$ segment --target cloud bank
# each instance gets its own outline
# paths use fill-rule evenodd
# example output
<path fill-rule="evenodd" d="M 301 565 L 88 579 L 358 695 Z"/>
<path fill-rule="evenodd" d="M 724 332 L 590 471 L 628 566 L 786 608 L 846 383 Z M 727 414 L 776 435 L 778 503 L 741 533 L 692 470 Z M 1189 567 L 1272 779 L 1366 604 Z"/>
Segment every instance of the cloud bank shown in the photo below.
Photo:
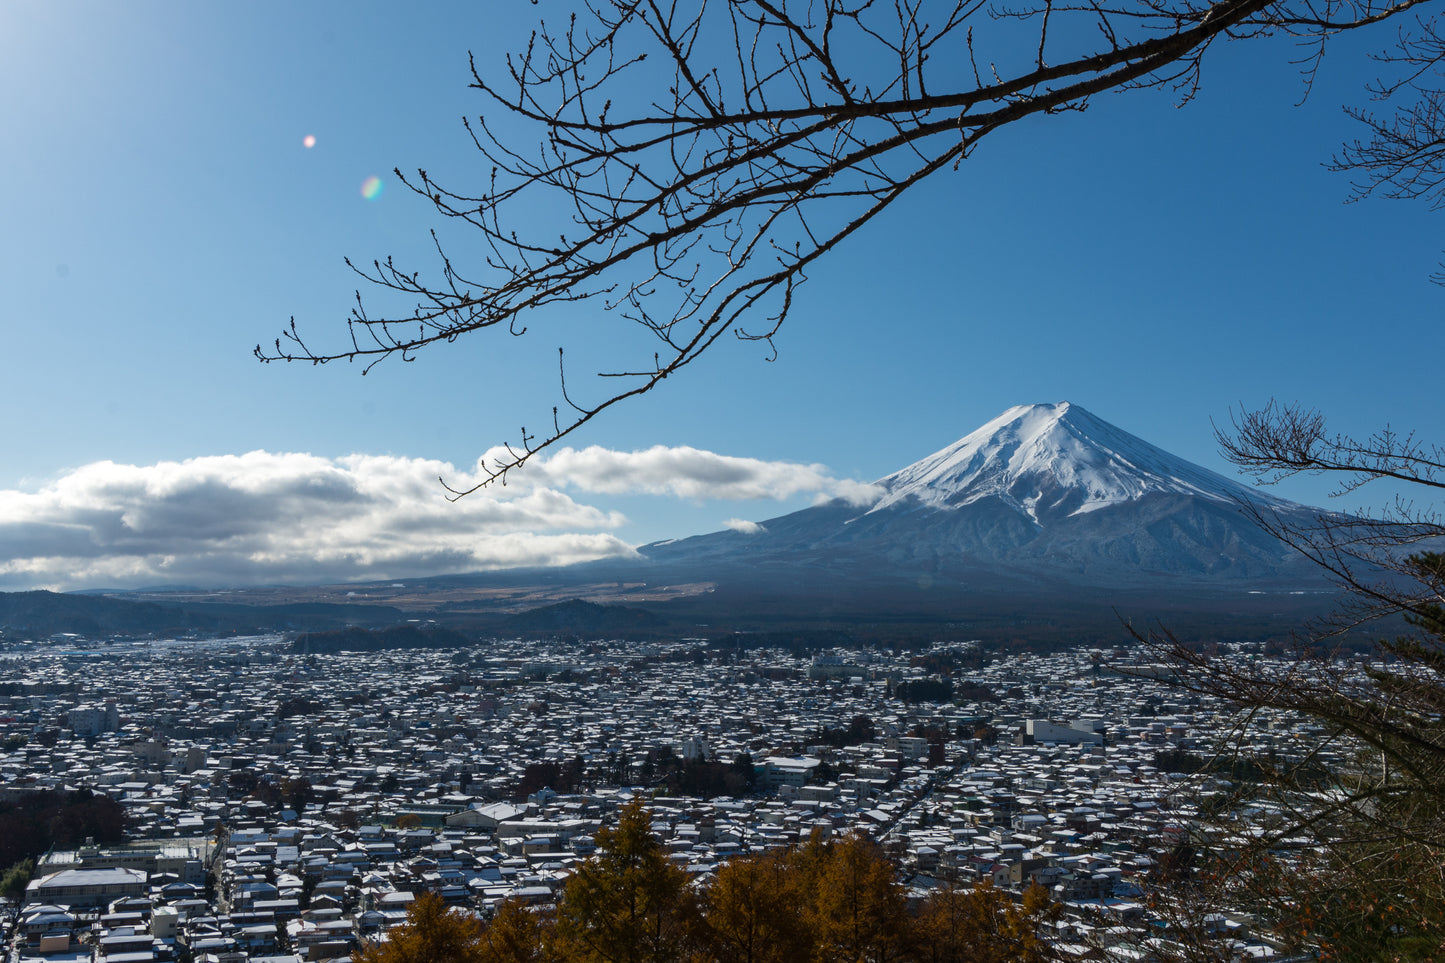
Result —
<path fill-rule="evenodd" d="M 654 447 L 641 451 L 625 452 L 593 446 L 579 450 L 563 448 L 540 464 L 529 464 L 522 474 L 521 483 L 575 488 L 589 493 L 665 495 L 697 501 L 712 500 L 786 499 L 806 493 L 826 498 L 843 498 L 858 505 L 873 502 L 882 494 L 873 485 L 833 478 L 824 465 L 764 461 L 750 458 L 723 455 L 690 447 Z M 505 451 L 497 448 L 482 457 L 500 462 Z"/>
<path fill-rule="evenodd" d="M 487 489 L 454 503 L 444 499 L 438 476 L 461 488 L 477 476 L 441 461 L 364 455 L 330 459 L 299 453 L 254 452 L 137 466 L 104 461 L 83 466 L 36 492 L 0 490 L 0 589 L 122 587 L 168 584 L 221 585 L 385 579 L 525 566 L 553 566 L 636 553 L 615 531 L 628 523 L 623 513 L 580 501 L 563 489 L 591 495 L 644 494 L 693 500 L 784 499 L 800 495 L 856 498 L 869 487 L 831 477 L 822 466 L 741 459 L 690 448 L 655 448 L 632 453 L 593 448 L 561 450 L 528 466 L 502 487 Z"/>

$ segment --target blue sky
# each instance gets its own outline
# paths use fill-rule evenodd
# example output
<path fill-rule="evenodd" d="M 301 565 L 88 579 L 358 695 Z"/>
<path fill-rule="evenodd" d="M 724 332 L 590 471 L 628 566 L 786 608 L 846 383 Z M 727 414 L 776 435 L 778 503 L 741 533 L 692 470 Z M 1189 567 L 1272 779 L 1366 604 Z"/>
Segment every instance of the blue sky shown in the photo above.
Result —
<path fill-rule="evenodd" d="M 1388 41 L 1384 33 L 1336 42 L 1307 100 L 1289 44 L 1229 45 L 1207 64 L 1202 94 L 1182 109 L 1157 91 L 1100 98 L 1083 114 L 1041 118 L 991 136 L 962 167 L 926 183 L 811 274 L 770 363 L 761 346 L 727 340 L 681 378 L 592 424 L 571 444 L 600 450 L 458 507 L 443 501 L 433 476 L 465 477 L 479 455 L 550 413 L 563 323 L 540 316 L 526 339 L 474 337 L 362 376 L 357 366 L 259 365 L 250 354 L 293 317 L 317 341 L 339 340 L 357 282 L 341 261 L 391 256 L 425 270 L 432 216 L 390 173 L 422 167 L 460 187 L 482 171 L 460 119 L 484 108 L 467 84 L 469 50 L 485 73 L 542 17 L 559 22 L 570 7 L 555 0 L 429 4 L 414 13 L 386 4 L 8 2 L 0 6 L 0 226 L 0 589 L 238 580 L 399 577 L 493 564 L 564 560 L 779 514 L 891 472 L 947 444 L 1014 404 L 1068 399 L 1163 448 L 1231 475 L 1215 453 L 1210 422 L 1273 397 L 1323 409 L 1338 430 L 1436 429 L 1442 291 L 1427 281 L 1441 253 L 1436 218 L 1421 205 L 1374 200 L 1347 205 L 1348 181 L 1321 165 L 1355 130 L 1340 106 L 1366 104 L 1367 52 Z M 1302 479 L 1277 493 L 1320 504 L 1326 486 Z M 617 320 L 608 315 L 572 338 L 604 346 Z M 1367 488 L 1343 508 L 1383 502 Z M 366 178 L 381 177 L 380 196 L 363 197 Z"/>

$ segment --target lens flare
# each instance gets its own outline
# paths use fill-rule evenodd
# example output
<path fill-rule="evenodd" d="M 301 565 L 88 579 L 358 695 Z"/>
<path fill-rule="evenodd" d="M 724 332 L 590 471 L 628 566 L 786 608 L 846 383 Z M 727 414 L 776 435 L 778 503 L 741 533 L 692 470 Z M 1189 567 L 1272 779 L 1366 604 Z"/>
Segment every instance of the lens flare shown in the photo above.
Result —
<path fill-rule="evenodd" d="M 316 143 L 316 136 L 307 134 L 303 139 L 303 146 L 308 149 L 313 148 Z"/>
<path fill-rule="evenodd" d="M 380 197 L 383 191 L 384 187 L 382 180 L 376 176 L 372 176 L 365 179 L 361 187 L 361 195 L 368 200 L 375 200 Z"/>

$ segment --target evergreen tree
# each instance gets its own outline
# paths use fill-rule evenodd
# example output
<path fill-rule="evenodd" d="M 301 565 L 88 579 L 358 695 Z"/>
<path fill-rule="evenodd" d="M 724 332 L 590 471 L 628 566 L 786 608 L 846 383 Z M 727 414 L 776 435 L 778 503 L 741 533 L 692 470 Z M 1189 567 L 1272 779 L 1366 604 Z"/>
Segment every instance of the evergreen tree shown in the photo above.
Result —
<path fill-rule="evenodd" d="M 34 869 L 34 863 L 32 859 L 25 859 L 10 866 L 0 879 L 0 894 L 9 899 L 19 901 L 24 897 L 28 885 L 32 878 Z"/>

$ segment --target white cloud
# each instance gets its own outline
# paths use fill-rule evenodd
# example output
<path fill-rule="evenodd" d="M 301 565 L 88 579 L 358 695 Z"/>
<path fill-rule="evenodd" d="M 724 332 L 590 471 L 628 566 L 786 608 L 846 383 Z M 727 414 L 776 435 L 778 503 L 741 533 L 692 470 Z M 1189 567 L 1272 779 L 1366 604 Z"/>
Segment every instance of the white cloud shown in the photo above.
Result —
<path fill-rule="evenodd" d="M 765 499 L 782 500 L 811 493 L 824 500 L 838 496 L 856 504 L 872 504 L 883 492 L 871 484 L 831 477 L 825 465 L 767 461 L 751 458 L 723 455 L 686 446 L 672 447 L 655 446 L 641 451 L 625 452 L 593 446 L 579 450 L 565 447 L 547 457 L 534 458 L 516 478 L 521 484 L 569 487 L 586 492 L 617 495 L 630 494 L 667 495 L 696 501 Z M 500 459 L 503 452 L 497 449 L 482 457 L 489 463 Z"/>
<path fill-rule="evenodd" d="M 461 489 L 481 479 L 440 461 L 354 454 L 334 460 L 301 453 L 254 452 L 137 466 L 104 461 L 82 466 L 37 491 L 0 490 L 0 589 L 122 587 L 164 584 L 238 585 L 262 582 L 316 582 L 397 578 L 525 566 L 550 566 L 635 553 L 614 531 L 628 522 L 620 512 L 579 502 L 562 489 L 594 495 L 647 494 L 694 500 L 797 497 L 875 499 L 871 485 L 832 478 L 824 467 L 726 456 L 690 448 L 654 448 L 630 453 L 591 447 L 537 458 L 502 486 L 490 487 L 453 503 L 445 499 L 438 477 Z M 728 526 L 742 531 L 755 524 L 735 519 Z"/>
<path fill-rule="evenodd" d="M 725 528 L 744 534 L 750 535 L 761 534 L 767 530 L 764 526 L 757 522 L 739 518 L 730 518 L 724 524 Z"/>
<path fill-rule="evenodd" d="M 608 531 L 626 523 L 622 514 L 583 504 L 554 489 L 496 490 L 453 503 L 444 499 L 437 476 L 459 477 L 453 466 L 435 461 L 362 455 L 330 460 L 308 454 L 244 453 L 141 466 L 99 462 L 84 466 L 38 492 L 0 491 L 0 586 L 129 586 L 160 583 L 231 584 L 408 577 L 468 570 L 558 564 L 632 554 L 632 548 Z"/>

